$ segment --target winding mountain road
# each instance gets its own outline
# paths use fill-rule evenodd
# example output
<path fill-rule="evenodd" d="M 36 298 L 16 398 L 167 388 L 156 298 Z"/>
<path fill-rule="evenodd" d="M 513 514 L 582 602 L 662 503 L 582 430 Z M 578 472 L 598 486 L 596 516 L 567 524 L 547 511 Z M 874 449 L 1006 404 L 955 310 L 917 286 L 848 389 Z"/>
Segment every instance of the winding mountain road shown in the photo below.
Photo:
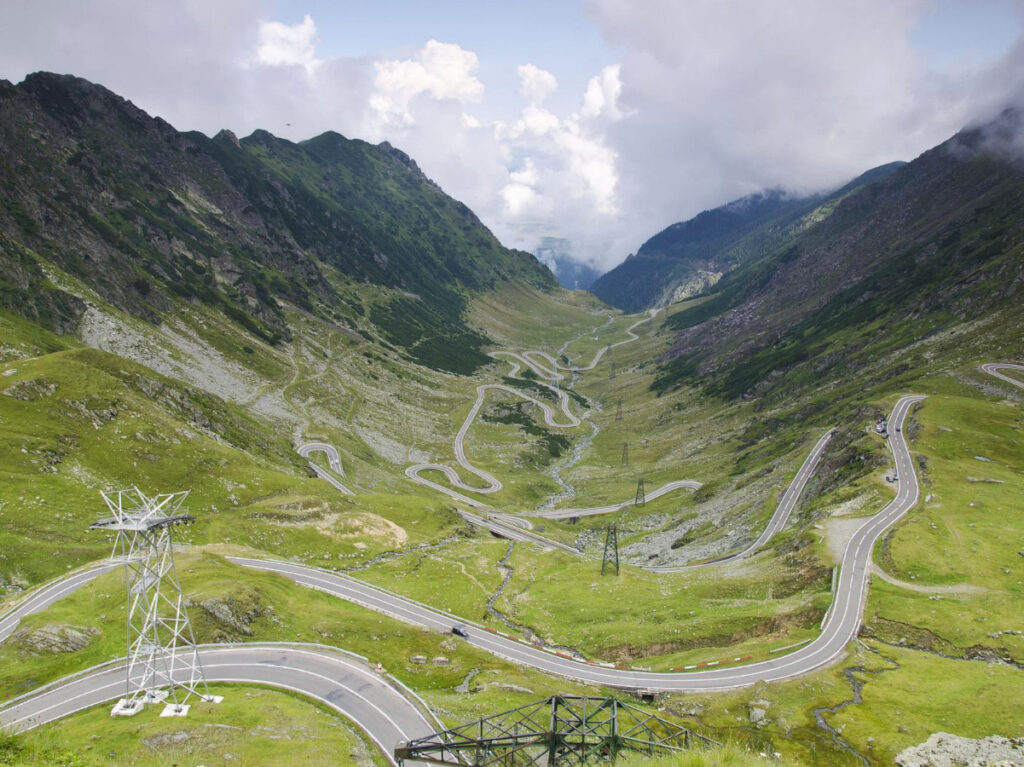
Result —
<path fill-rule="evenodd" d="M 785 527 L 793 510 L 807 483 L 814 473 L 825 449 L 834 434 L 835 429 L 828 429 L 817 442 L 780 499 L 779 504 L 765 528 L 756 540 L 742 551 L 705 562 L 677 566 L 637 565 L 640 569 L 663 573 L 682 572 L 734 562 L 746 558 L 762 548 L 774 535 Z M 459 509 L 459 514 L 470 523 L 483 527 L 508 539 L 531 543 L 549 548 L 558 548 L 577 555 L 583 555 L 579 550 L 522 528 L 525 519 L 512 515 L 493 512 L 482 512 L 478 515 Z M 631 506 L 635 501 L 631 499 L 620 504 L 586 509 L 568 509 L 522 512 L 522 516 L 541 517 L 551 519 L 562 519 L 615 512 Z M 668 483 L 646 495 L 649 502 L 671 491 L 683 487 L 694 489 L 701 487 L 701 483 L 688 480 L 680 480 Z"/>
<path fill-rule="evenodd" d="M 743 666 L 687 672 L 650 672 L 579 660 L 551 652 L 491 632 L 459 618 L 347 576 L 296 563 L 231 557 L 239 565 L 277 573 L 310 587 L 422 627 L 447 632 L 454 621 L 471 625 L 468 643 L 512 661 L 558 675 L 605 686 L 658 691 L 704 691 L 730 689 L 791 678 L 831 664 L 857 634 L 867 593 L 873 547 L 883 533 L 919 501 L 920 491 L 914 463 L 901 428 L 912 406 L 925 397 L 915 395 L 900 397 L 889 420 L 896 428 L 888 440 L 899 476 L 896 497 L 858 528 L 843 551 L 835 594 L 818 637 L 790 654 Z M 334 648 L 304 645 L 253 644 L 201 647 L 201 657 L 208 680 L 264 684 L 305 694 L 324 703 L 361 726 L 390 758 L 395 743 L 431 733 L 437 726 L 412 699 L 362 661 Z M 0 725 L 18 732 L 119 697 L 124 689 L 124 666 L 116 662 L 57 681 L 0 705 Z M 118 564 L 106 563 L 75 572 L 45 585 L 30 594 L 0 618 L 0 642 L 8 637 L 23 616 L 43 609 Z M 782 528 L 832 434 L 832 429 L 821 438 L 801 468 L 762 535 L 751 546 L 727 559 L 748 556 Z M 999 374 L 999 369 L 1024 369 L 1021 365 L 993 364 L 982 369 L 1023 389 L 1024 383 Z"/>
<path fill-rule="evenodd" d="M 392 753 L 397 742 L 425 736 L 437 730 L 437 723 L 408 694 L 399 691 L 398 684 L 372 669 L 364 659 L 321 645 L 267 643 L 261 644 L 201 646 L 199 653 L 207 681 L 260 684 L 296 692 L 316 700 L 348 718 L 369 735 L 393 763 Z M 4 704 L 0 709 L 0 727 L 15 732 L 30 729 L 96 705 L 124 696 L 126 665 L 118 661 L 55 683 Z"/>
<path fill-rule="evenodd" d="M 588 683 L 630 689 L 684 692 L 722 690 L 787 679 L 824 667 L 839 657 L 858 631 L 867 592 L 873 546 L 884 532 L 918 502 L 920 492 L 912 458 L 900 429 L 888 439 L 900 478 L 896 497 L 855 532 L 843 553 L 835 595 L 818 638 L 790 654 L 743 666 L 687 672 L 650 672 L 585 661 L 550 652 L 488 631 L 465 620 L 347 576 L 296 563 L 244 558 L 230 558 L 240 565 L 271 572 L 417 626 L 447 632 L 456 621 L 470 625 L 468 643 L 519 664 Z M 294 691 L 323 702 L 363 728 L 390 759 L 395 743 L 425 735 L 438 728 L 412 700 L 361 661 L 328 646 L 257 645 L 203 646 L 201 658 L 208 680 L 264 684 Z M 123 695 L 124 666 L 116 662 L 63 679 L 0 705 L 0 725 L 19 732 Z M 0 618 L 5 637 L 22 616 L 42 609 L 102 573 L 118 566 L 114 562 L 83 570 L 41 587 Z M 906 395 L 897 402 L 889 422 L 901 428 L 911 407 L 924 397 Z M 818 442 L 822 449 L 829 433 Z"/>
<path fill-rule="evenodd" d="M 309 442 L 298 447 L 297 451 L 299 455 L 308 460 L 311 453 L 316 452 L 322 452 L 326 454 L 331 470 L 339 475 L 344 476 L 344 472 L 338 451 L 333 445 L 320 442 Z M 319 478 L 323 479 L 345 495 L 355 496 L 354 492 L 339 481 L 336 477 L 310 460 L 309 465 Z"/>
<path fill-rule="evenodd" d="M 499 351 L 489 353 L 492 358 L 508 357 L 511 367 L 506 377 L 515 379 L 523 368 L 528 368 L 539 378 L 529 383 L 547 388 L 558 400 L 558 412 L 547 403 L 517 388 L 503 384 L 483 384 L 476 387 L 476 400 L 452 442 L 457 465 L 483 482 L 483 486 L 466 483 L 454 467 L 437 463 L 421 463 L 406 468 L 405 475 L 412 480 L 447 495 L 462 504 L 479 509 L 490 509 L 490 505 L 465 495 L 462 491 L 484 494 L 496 493 L 503 489 L 503 483 L 492 474 L 472 464 L 466 455 L 465 438 L 476 419 L 490 391 L 504 391 L 531 403 L 540 409 L 546 426 L 564 429 L 579 427 L 583 422 L 570 408 L 570 396 L 556 384 L 565 379 L 564 372 L 573 373 L 592 370 L 610 349 L 639 340 L 634 329 L 654 318 L 660 310 L 652 310 L 625 330 L 627 338 L 598 350 L 586 366 L 564 366 L 547 352 L 533 350 L 522 352 Z M 631 503 L 630 499 L 620 504 L 582 509 L 535 511 L 521 512 L 522 516 L 535 516 L 555 519 L 611 513 Z M 462 513 L 464 517 L 503 535 L 501 529 L 509 525 L 530 528 L 529 522 L 524 525 L 509 521 L 507 512 L 496 523 L 494 515 L 479 516 Z M 667 483 L 647 496 L 651 500 L 680 488 L 697 489 L 701 483 L 691 480 L 678 480 Z M 422 476 L 427 471 L 441 472 L 451 486 L 446 486 Z M 545 545 L 559 547 L 557 543 L 546 541 Z"/>
<path fill-rule="evenodd" d="M 1024 372 L 1024 365 L 1015 363 L 985 363 L 980 366 L 981 370 L 995 377 L 1011 384 L 1019 388 L 1024 389 L 1024 382 L 1000 372 L 1002 370 L 1014 370 Z"/>
<path fill-rule="evenodd" d="M 912 458 L 901 432 L 894 432 L 889 440 L 900 478 L 896 497 L 874 516 L 866 519 L 850 540 L 842 558 L 835 596 L 823 624 L 821 633 L 814 641 L 787 655 L 744 666 L 687 672 L 651 672 L 608 667 L 555 654 L 474 626 L 467 641 L 475 646 L 524 665 L 585 682 L 614 687 L 648 690 L 690 692 L 728 689 L 781 680 L 804 674 L 829 664 L 840 655 L 859 630 L 863 605 L 866 599 L 873 546 L 885 531 L 919 501 L 920 493 Z M 284 575 L 303 585 L 317 589 L 413 624 L 446 632 L 455 622 L 473 625 L 468 621 L 349 577 L 294 563 L 241 558 L 231 558 L 239 564 Z M 890 423 L 898 427 L 902 425 L 912 405 L 925 398 L 917 395 L 901 397 L 893 410 Z"/>

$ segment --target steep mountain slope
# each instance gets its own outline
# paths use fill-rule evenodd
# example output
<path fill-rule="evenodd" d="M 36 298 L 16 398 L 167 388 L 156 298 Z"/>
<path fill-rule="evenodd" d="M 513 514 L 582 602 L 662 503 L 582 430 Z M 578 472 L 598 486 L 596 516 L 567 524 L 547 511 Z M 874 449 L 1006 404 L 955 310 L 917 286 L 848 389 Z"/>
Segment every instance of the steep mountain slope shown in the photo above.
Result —
<path fill-rule="evenodd" d="M 662 389 L 684 379 L 702 380 L 710 392 L 731 397 L 768 389 L 791 391 L 797 385 L 819 386 L 854 374 L 882 377 L 910 368 L 909 361 L 886 358 L 889 352 L 911 346 L 918 340 L 987 319 L 1018 304 L 1024 278 L 1024 170 L 1018 151 L 1022 121 L 1020 112 L 1008 109 L 994 123 L 963 131 L 892 174 L 841 200 L 831 215 L 807 229 L 785 247 L 777 249 L 725 276 L 709 298 L 673 316 L 668 325 L 680 334 L 658 384 Z"/>
<path fill-rule="evenodd" d="M 692 219 L 674 224 L 647 240 L 636 253 L 595 281 L 591 290 L 605 301 L 626 311 L 637 311 L 681 300 L 711 288 L 723 274 L 738 265 L 782 245 L 812 223 L 828 215 L 836 203 L 854 190 L 888 175 L 903 163 L 893 163 L 870 170 L 832 193 L 797 198 L 779 189 L 750 195 L 717 208 L 702 212 Z"/>
<path fill-rule="evenodd" d="M 415 359 L 442 368 L 467 372 L 484 360 L 478 349 L 486 341 L 461 321 L 469 296 L 515 278 L 546 289 L 555 283 L 532 255 L 505 249 L 464 205 L 446 196 L 405 154 L 387 144 L 374 146 L 329 133 L 295 145 L 260 130 L 240 141 L 226 131 L 211 139 L 197 133 L 181 133 L 98 85 L 73 77 L 38 73 L 18 85 L 0 81 L 0 268 L 4 304 L 59 331 L 75 327 L 84 309 L 81 302 L 54 287 L 44 276 L 46 262 L 86 282 L 114 305 L 151 322 L 159 322 L 177 298 L 215 306 L 251 332 L 272 343 L 288 335 L 280 301 L 354 327 L 366 315 L 389 342 L 402 347 Z M 354 288 L 363 282 L 381 287 L 373 299 L 365 302 Z"/>

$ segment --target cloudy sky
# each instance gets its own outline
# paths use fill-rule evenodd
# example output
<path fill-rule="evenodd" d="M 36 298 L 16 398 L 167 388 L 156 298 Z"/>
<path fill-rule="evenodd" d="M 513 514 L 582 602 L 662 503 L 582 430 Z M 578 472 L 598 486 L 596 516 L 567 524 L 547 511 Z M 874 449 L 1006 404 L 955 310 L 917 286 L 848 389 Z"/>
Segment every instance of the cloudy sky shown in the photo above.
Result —
<path fill-rule="evenodd" d="M 570 239 L 575 257 L 608 269 L 666 225 L 754 191 L 778 185 L 802 193 L 836 186 L 870 167 L 896 159 L 910 159 L 967 124 L 1024 98 L 1024 0 L 439 0 L 265 0 L 4 0 L 0 6 L 0 76 L 16 82 L 36 69 L 72 73 L 103 84 L 181 129 L 197 129 L 211 135 L 226 127 L 242 136 L 259 127 L 296 141 L 330 130 L 377 143 L 386 140 L 408 152 L 447 192 L 469 204 L 507 245 L 531 250 L 542 235 Z"/>

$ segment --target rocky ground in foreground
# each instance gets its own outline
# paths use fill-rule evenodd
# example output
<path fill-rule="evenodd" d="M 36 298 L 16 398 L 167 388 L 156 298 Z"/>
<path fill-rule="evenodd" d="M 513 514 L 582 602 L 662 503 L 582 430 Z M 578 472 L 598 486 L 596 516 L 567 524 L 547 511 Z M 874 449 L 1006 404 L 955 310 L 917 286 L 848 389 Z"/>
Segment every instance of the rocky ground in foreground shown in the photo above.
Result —
<path fill-rule="evenodd" d="M 971 739 L 940 732 L 933 735 L 923 744 L 906 749 L 897 756 L 895 763 L 901 767 L 1010 767 L 1024 764 L 1024 737 L 1010 739 L 998 736 L 991 736 L 980 739 Z"/>

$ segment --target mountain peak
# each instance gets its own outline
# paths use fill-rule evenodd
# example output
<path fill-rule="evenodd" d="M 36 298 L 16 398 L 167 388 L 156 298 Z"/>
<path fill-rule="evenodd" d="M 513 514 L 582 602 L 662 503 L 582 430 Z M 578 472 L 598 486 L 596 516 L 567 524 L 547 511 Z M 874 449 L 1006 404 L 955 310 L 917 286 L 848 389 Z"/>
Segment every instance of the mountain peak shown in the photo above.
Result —
<path fill-rule="evenodd" d="M 235 133 L 227 129 L 221 129 L 214 137 L 214 141 L 225 141 L 229 142 L 238 148 L 242 148 L 240 142 Z"/>
<path fill-rule="evenodd" d="M 946 147 L 960 158 L 981 153 L 991 154 L 1005 158 L 1009 157 L 1024 158 L 1024 114 L 1017 106 L 1009 106 L 993 119 L 980 125 L 965 128 L 948 141 Z"/>
<path fill-rule="evenodd" d="M 412 171 L 421 178 L 428 180 L 416 162 L 407 154 L 401 150 L 395 147 L 387 141 L 383 141 L 376 146 L 389 156 Z"/>

